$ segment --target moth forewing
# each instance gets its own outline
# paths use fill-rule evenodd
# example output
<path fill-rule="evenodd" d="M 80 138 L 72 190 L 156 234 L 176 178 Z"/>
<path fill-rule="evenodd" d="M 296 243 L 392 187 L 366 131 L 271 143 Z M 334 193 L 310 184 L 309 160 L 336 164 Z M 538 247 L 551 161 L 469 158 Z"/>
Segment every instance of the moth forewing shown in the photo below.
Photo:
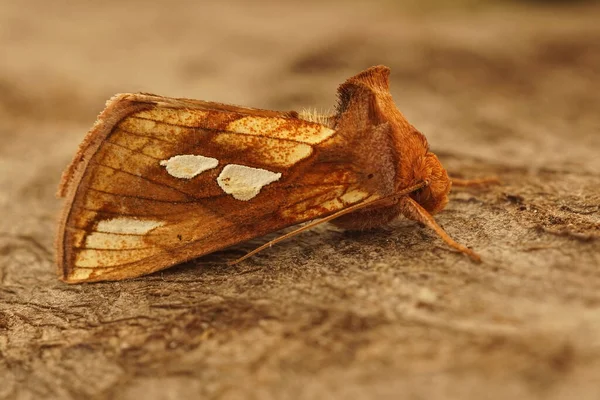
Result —
<path fill-rule="evenodd" d="M 59 192 L 66 200 L 57 238 L 58 275 L 67 282 L 125 279 L 149 273 L 300 222 L 327 214 L 358 202 L 365 196 L 356 186 L 357 179 L 350 169 L 334 166 L 325 168 L 319 159 L 322 144 L 335 136 L 336 131 L 325 125 L 300 119 L 293 113 L 276 112 L 140 94 L 122 94 L 111 99 L 84 140 L 71 165 L 64 174 Z M 323 175 L 330 171 L 341 171 L 334 181 Z"/>
<path fill-rule="evenodd" d="M 405 120 L 392 101 L 388 83 L 389 69 L 381 66 L 371 68 L 347 80 L 339 89 L 339 103 L 335 114 L 329 117 L 255 109 L 195 100 L 170 98 L 146 94 L 121 94 L 112 98 L 82 143 L 72 162 L 63 175 L 58 194 L 66 199 L 57 235 L 58 276 L 67 283 L 127 279 L 150 273 L 301 222 L 330 216 L 341 225 L 353 229 L 371 228 L 386 223 L 400 214 L 415 219 L 425 219 L 439 233 L 430 214 L 443 208 L 450 185 L 446 172 L 429 150 L 425 138 Z M 409 208 L 398 193 L 411 196 L 420 208 Z M 468 254 L 447 236 L 441 236 L 447 243 Z"/>

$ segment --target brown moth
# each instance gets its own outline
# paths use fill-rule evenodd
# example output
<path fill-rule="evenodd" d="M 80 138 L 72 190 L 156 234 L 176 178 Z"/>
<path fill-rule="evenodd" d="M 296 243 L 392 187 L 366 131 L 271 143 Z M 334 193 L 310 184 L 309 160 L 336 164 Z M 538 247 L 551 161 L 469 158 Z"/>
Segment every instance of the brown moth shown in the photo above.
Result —
<path fill-rule="evenodd" d="M 478 261 L 479 255 L 455 242 L 437 225 L 432 216 L 446 206 L 451 181 L 435 155 L 430 152 L 426 138 L 410 124 L 397 109 L 389 91 L 389 68 L 376 65 L 349 79 L 338 88 L 339 102 L 334 116 L 324 116 L 254 109 L 196 100 L 170 98 L 147 94 L 119 94 L 110 99 L 64 174 L 58 193 L 66 202 L 59 226 L 56 244 L 59 278 L 68 283 L 127 279 L 157 271 L 280 229 L 314 219 L 320 220 L 281 237 L 278 241 L 316 224 L 329 220 L 345 229 L 362 230 L 381 226 L 401 215 L 428 225 L 450 246 Z"/>

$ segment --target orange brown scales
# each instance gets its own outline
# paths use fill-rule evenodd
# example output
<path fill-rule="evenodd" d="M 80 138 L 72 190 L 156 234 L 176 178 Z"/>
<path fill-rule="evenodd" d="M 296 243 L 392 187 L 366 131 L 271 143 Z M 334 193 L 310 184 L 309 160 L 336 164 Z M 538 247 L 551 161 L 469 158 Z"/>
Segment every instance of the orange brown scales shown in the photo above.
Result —
<path fill-rule="evenodd" d="M 252 109 L 194 100 L 168 98 L 146 94 L 121 94 L 111 99 L 84 140 L 75 158 L 63 175 L 58 195 L 67 198 L 57 237 L 57 261 L 59 277 L 69 283 L 130 278 L 150 273 L 280 229 L 313 219 L 329 220 L 346 229 L 368 229 L 387 223 L 401 214 L 430 226 L 451 246 L 477 260 L 478 256 L 469 249 L 455 242 L 436 224 L 431 215 L 444 208 L 451 185 L 447 174 L 433 153 L 429 152 L 426 138 L 405 120 L 394 104 L 389 91 L 389 69 L 378 65 L 347 80 L 339 89 L 339 102 L 335 116 L 301 119 L 298 113 Z"/>

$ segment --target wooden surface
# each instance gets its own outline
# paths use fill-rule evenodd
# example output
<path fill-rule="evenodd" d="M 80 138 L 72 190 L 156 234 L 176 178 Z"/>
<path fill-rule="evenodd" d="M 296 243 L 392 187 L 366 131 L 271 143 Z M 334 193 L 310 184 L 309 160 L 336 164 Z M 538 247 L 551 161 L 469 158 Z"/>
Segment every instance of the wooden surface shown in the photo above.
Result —
<path fill-rule="evenodd" d="M 594 5 L 522 7 L 509 2 L 486 3 L 463 1 L 464 9 L 392 2 L 268 3 L 220 2 L 211 6 L 189 0 L 163 5 L 139 1 L 84 3 L 29 1 L 0 3 L 0 358 L 0 398 L 109 398 L 113 399 L 248 398 L 583 399 L 600 398 L 600 89 L 600 8 Z M 480 266 L 451 251 L 429 231 L 409 221 L 397 221 L 387 228 L 367 233 L 347 233 L 327 225 L 276 246 L 232 268 L 221 262 L 253 244 L 133 281 L 69 286 L 56 280 L 53 261 L 53 238 L 60 202 L 53 197 L 61 173 L 107 98 L 117 92 L 148 92 L 284 110 L 333 106 L 336 85 L 367 66 L 384 63 L 392 68 L 392 90 L 399 108 L 427 137 L 449 172 L 461 177 L 500 176 L 504 185 L 484 190 L 456 190 L 438 220 L 452 236 L 480 252 L 485 261 Z"/>

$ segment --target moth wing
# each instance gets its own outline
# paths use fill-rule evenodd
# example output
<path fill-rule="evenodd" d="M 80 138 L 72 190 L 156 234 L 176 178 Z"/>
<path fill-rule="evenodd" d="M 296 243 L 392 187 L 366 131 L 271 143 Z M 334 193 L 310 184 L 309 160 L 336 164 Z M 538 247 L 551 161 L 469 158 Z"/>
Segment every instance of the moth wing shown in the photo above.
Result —
<path fill-rule="evenodd" d="M 324 125 L 300 119 L 294 114 L 238 107 L 200 101 L 168 98 L 143 94 L 122 94 L 111 99 L 63 176 L 58 194 L 67 198 L 57 237 L 57 255 L 58 273 L 62 280 L 71 283 L 77 282 L 126 279 L 150 273 L 304 221 L 327 215 L 373 196 L 361 183 L 362 177 L 346 164 L 345 160 L 323 155 L 339 141 L 336 131 Z"/>

